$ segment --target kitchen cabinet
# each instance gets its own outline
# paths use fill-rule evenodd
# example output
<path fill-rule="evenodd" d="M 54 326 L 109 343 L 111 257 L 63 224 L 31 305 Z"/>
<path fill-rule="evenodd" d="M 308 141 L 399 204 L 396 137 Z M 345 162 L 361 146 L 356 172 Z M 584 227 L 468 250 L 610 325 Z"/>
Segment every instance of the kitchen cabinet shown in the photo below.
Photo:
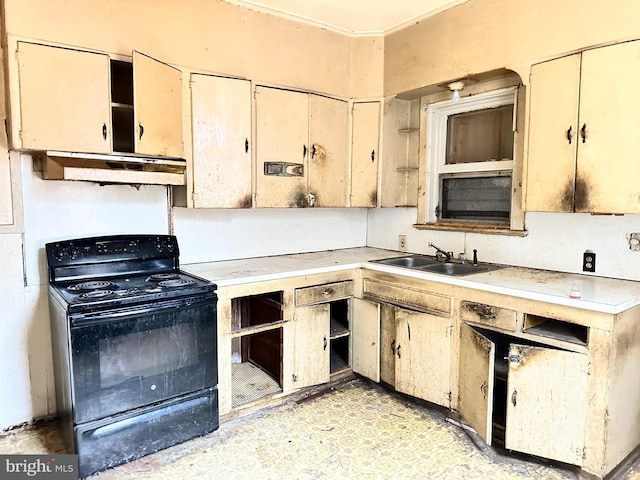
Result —
<path fill-rule="evenodd" d="M 198 208 L 250 208 L 252 204 L 251 182 L 252 178 L 252 112 L 251 81 L 200 74 L 192 74 L 190 83 L 192 109 L 193 173 L 191 178 L 193 187 L 193 207 Z"/>
<path fill-rule="evenodd" d="M 108 54 L 21 41 L 17 41 L 17 72 L 10 75 L 11 86 L 17 93 L 11 93 L 12 147 L 19 150 L 47 152 L 44 173 L 52 178 L 67 178 L 62 171 L 65 167 L 115 169 L 114 165 L 131 170 L 132 182 L 136 182 L 139 171 L 164 172 L 183 175 L 167 176 L 166 184 L 184 184 L 183 136 L 182 127 L 182 74 L 180 70 L 133 50 L 131 62 L 113 59 Z M 173 162 L 142 162 L 141 157 L 177 159 Z"/>
<path fill-rule="evenodd" d="M 352 106 L 352 145 L 350 173 L 351 182 L 350 195 L 350 206 L 367 208 L 376 207 L 378 202 L 378 182 L 379 148 L 380 102 L 354 102 Z"/>
<path fill-rule="evenodd" d="M 451 399 L 451 339 L 452 325 L 450 297 L 434 293 L 414 284 L 410 286 L 399 277 L 397 284 L 387 277 L 384 281 L 364 278 L 363 295 L 366 300 L 380 304 L 378 320 L 381 328 L 380 355 L 380 379 L 400 392 L 446 407 L 450 407 Z"/>
<path fill-rule="evenodd" d="M 295 387 L 301 388 L 328 382 L 332 374 L 343 372 L 350 368 L 351 320 L 351 298 L 353 294 L 353 282 L 352 280 L 295 289 L 294 332 L 294 352 L 293 383 Z"/>
<path fill-rule="evenodd" d="M 528 148 L 526 209 L 530 211 L 607 213 L 619 214 L 640 212 L 640 204 L 636 179 L 640 174 L 640 167 L 633 154 L 640 146 L 640 139 L 635 134 L 640 126 L 640 118 L 635 114 L 640 108 L 640 99 L 629 93 L 629 86 L 640 82 L 640 41 L 633 41 L 594 49 L 532 66 L 531 72 L 530 115 Z"/>
<path fill-rule="evenodd" d="M 309 93 L 258 86 L 255 91 L 257 160 L 255 200 L 255 207 L 343 207 L 347 205 L 347 102 Z"/>
<path fill-rule="evenodd" d="M 553 348 L 543 344 L 522 344 L 522 340 L 471 327 L 465 324 L 461 325 L 459 409 L 461 415 L 489 445 L 498 442 L 508 449 L 581 466 L 583 457 L 587 401 L 588 355 L 581 353 Z"/>
<path fill-rule="evenodd" d="M 450 407 L 450 337 L 451 327 L 450 318 L 398 308 L 395 310 L 396 324 L 395 390 L 439 405 Z"/>

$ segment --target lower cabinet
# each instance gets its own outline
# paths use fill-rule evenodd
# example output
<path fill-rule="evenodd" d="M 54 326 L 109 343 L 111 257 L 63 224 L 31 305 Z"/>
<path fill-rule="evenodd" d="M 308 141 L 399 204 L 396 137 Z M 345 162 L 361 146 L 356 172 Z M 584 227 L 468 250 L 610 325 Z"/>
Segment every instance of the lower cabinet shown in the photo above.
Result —
<path fill-rule="evenodd" d="M 395 359 L 395 386 L 396 390 L 439 405 L 450 407 L 450 318 L 424 313 L 411 311 L 400 308 L 395 308 L 396 336 Z"/>
<path fill-rule="evenodd" d="M 451 404 L 451 339 L 452 325 L 450 297 L 414 287 L 392 284 L 364 279 L 364 295 L 369 303 L 377 306 L 380 329 L 379 355 L 380 359 L 380 381 L 392 387 L 397 391 L 449 408 Z"/>
<path fill-rule="evenodd" d="M 589 359 L 587 354 L 568 350 L 463 323 L 460 328 L 459 387 L 459 411 L 464 420 L 475 429 L 488 445 L 497 444 L 508 449 L 580 466 L 583 460 L 586 422 Z"/>
<path fill-rule="evenodd" d="M 351 369 L 351 331 L 353 280 L 296 289 L 294 294 L 295 298 L 293 338 L 294 359 L 293 364 L 293 384 L 297 389 L 328 382 L 331 375 Z"/>

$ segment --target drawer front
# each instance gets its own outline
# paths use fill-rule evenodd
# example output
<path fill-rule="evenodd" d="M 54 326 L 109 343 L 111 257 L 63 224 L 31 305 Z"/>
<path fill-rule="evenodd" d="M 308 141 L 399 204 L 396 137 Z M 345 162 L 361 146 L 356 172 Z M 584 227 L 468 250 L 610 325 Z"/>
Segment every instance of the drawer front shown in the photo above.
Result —
<path fill-rule="evenodd" d="M 461 302 L 461 319 L 464 321 L 469 321 L 483 324 L 511 331 L 517 331 L 517 321 L 516 312 L 512 310 L 497 307 L 485 304 L 467 301 Z"/>
<path fill-rule="evenodd" d="M 321 303 L 350 297 L 354 294 L 353 280 L 347 280 L 349 281 L 338 282 L 325 284 L 311 287 L 301 288 L 295 290 L 295 302 L 296 306 Z"/>
<path fill-rule="evenodd" d="M 450 297 L 419 290 L 387 284 L 383 284 L 365 279 L 364 282 L 364 296 L 381 302 L 399 306 L 413 310 L 450 316 L 451 312 L 451 301 Z"/>

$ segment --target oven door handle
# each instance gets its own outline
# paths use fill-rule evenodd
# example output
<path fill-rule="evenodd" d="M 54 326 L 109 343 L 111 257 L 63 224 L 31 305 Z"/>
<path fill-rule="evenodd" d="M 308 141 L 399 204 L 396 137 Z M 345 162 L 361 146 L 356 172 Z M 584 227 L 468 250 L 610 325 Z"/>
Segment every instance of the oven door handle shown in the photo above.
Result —
<path fill-rule="evenodd" d="M 71 327 L 75 327 L 105 323 L 116 321 L 122 321 L 130 318 L 170 311 L 174 311 L 182 309 L 203 306 L 210 304 L 216 305 L 218 297 L 214 294 L 204 296 L 189 297 L 165 301 L 149 302 L 128 307 L 88 312 L 70 314 L 69 316 Z"/>

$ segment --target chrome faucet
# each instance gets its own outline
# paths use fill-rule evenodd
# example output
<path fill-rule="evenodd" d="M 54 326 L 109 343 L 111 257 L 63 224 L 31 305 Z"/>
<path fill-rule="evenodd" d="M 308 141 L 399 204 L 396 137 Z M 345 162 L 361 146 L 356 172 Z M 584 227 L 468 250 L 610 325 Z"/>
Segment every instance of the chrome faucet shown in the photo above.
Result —
<path fill-rule="evenodd" d="M 431 242 L 430 243 L 429 241 L 428 246 L 433 248 L 438 252 L 444 255 L 446 264 L 447 263 L 451 263 L 453 253 L 451 252 L 447 252 Z"/>

